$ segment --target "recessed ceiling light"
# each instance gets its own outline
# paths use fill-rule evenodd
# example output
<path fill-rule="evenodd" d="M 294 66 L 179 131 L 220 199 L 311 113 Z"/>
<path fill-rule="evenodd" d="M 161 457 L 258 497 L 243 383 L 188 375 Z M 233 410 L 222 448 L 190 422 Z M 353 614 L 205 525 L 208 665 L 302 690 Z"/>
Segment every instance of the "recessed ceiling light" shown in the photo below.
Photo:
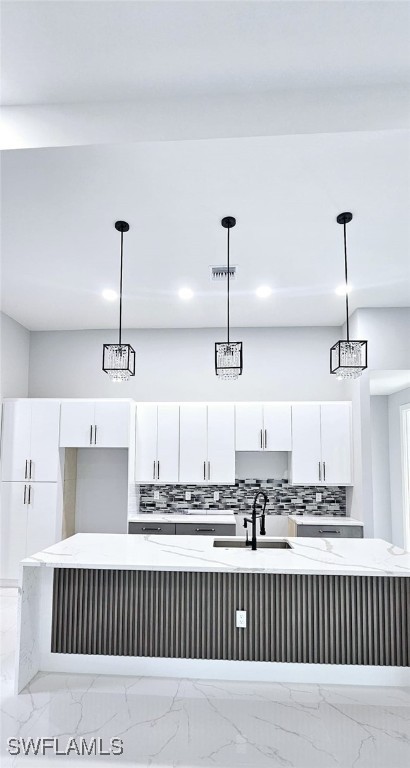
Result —
<path fill-rule="evenodd" d="M 268 298 L 272 293 L 272 289 L 268 286 L 259 286 L 261 287 L 257 288 L 255 292 L 258 298 L 263 298 L 261 299 Z"/>
<path fill-rule="evenodd" d="M 348 284 L 347 289 L 345 284 L 339 286 L 335 289 L 335 293 L 340 296 L 342 296 L 346 295 L 346 292 L 349 293 L 351 292 L 351 286 L 349 285 Z"/>
<path fill-rule="evenodd" d="M 115 301 L 118 297 L 117 292 L 111 289 L 106 289 L 102 291 L 102 295 L 105 300 L 110 301 Z"/>
<path fill-rule="evenodd" d="M 183 287 L 178 291 L 179 298 L 186 301 L 192 299 L 194 295 L 194 292 L 188 287 Z"/>

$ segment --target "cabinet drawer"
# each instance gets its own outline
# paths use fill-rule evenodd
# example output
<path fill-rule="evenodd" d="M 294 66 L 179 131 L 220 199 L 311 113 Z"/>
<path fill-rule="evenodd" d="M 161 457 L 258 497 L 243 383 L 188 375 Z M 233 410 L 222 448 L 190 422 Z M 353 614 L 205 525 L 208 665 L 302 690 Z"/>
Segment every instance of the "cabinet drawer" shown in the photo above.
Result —
<path fill-rule="evenodd" d="M 236 536 L 236 524 L 216 524 L 208 523 L 176 523 L 176 535 L 202 535 L 225 536 Z"/>
<path fill-rule="evenodd" d="M 319 525 L 297 525 L 297 536 L 302 537 L 312 537 L 335 538 L 363 538 L 363 526 L 352 526 L 340 525 L 330 526 L 325 524 Z"/>
<path fill-rule="evenodd" d="M 147 521 L 148 522 L 130 522 L 128 528 L 129 534 L 164 535 L 175 534 L 175 523 L 156 523 L 155 521 L 151 522 Z"/>

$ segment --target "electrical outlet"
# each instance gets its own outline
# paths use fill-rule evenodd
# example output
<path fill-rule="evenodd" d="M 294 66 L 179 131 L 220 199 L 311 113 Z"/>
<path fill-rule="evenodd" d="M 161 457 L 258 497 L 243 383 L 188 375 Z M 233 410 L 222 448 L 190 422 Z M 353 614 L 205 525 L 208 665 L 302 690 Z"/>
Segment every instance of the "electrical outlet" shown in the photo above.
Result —
<path fill-rule="evenodd" d="M 316 502 L 318 503 L 322 501 L 322 493 L 318 492 L 316 494 Z"/>
<path fill-rule="evenodd" d="M 213 498 L 215 502 L 219 502 L 220 496 L 219 491 L 214 491 Z"/>
<path fill-rule="evenodd" d="M 154 501 L 159 501 L 160 497 L 160 493 L 159 490 L 154 490 Z"/>
<path fill-rule="evenodd" d="M 187 501 L 191 501 L 191 497 L 192 495 L 190 491 L 186 491 L 185 494 L 185 500 Z"/>
<path fill-rule="evenodd" d="M 246 611 L 242 610 L 237 610 L 236 613 L 236 627 L 239 628 L 246 628 Z"/>

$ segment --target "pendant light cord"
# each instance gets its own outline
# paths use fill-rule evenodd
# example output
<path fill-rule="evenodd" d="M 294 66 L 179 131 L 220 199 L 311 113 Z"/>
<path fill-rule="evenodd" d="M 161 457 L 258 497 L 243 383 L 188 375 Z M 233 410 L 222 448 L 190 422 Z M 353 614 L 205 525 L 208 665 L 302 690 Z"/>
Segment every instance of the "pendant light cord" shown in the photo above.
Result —
<path fill-rule="evenodd" d="M 347 249 L 346 226 L 346 222 L 344 222 L 344 248 L 345 270 L 345 293 L 346 315 L 346 323 L 347 341 L 351 340 L 350 339 L 349 330 L 349 312 L 348 289 L 348 280 L 347 257 Z"/>
<path fill-rule="evenodd" d="M 121 230 L 121 248 L 120 271 L 120 291 L 119 314 L 119 346 L 121 346 L 122 340 L 122 296 L 123 274 L 123 233 Z"/>
<path fill-rule="evenodd" d="M 228 226 L 227 231 L 227 341 L 229 345 L 230 339 L 230 229 Z"/>

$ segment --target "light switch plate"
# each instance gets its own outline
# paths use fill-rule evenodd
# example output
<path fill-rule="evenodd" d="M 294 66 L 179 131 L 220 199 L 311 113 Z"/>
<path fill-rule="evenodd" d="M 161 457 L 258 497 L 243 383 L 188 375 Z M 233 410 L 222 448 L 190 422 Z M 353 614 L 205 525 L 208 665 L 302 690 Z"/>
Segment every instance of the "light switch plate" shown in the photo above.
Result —
<path fill-rule="evenodd" d="M 318 492 L 317 494 L 316 492 L 316 502 L 318 503 L 322 501 L 322 493 Z"/>
<path fill-rule="evenodd" d="M 237 610 L 236 613 L 236 627 L 239 628 L 246 628 L 246 611 L 242 610 Z"/>
<path fill-rule="evenodd" d="M 214 491 L 213 498 L 215 502 L 218 502 L 220 498 L 220 496 L 219 491 Z"/>
<path fill-rule="evenodd" d="M 160 497 L 160 493 L 159 490 L 154 490 L 154 499 L 155 501 L 159 501 Z"/>
<path fill-rule="evenodd" d="M 186 491 L 185 494 L 185 500 L 187 501 L 191 501 L 191 493 L 190 491 Z"/>

